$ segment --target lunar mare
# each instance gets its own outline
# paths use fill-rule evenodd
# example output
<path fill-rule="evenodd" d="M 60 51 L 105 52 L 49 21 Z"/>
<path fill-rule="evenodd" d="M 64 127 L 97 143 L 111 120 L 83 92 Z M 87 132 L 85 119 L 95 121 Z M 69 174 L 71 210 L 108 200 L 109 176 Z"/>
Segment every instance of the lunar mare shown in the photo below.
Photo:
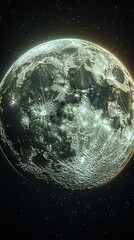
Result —
<path fill-rule="evenodd" d="M 0 105 L 1 138 L 3 143 L 6 145 L 4 149 L 8 148 L 15 157 L 7 156 L 10 162 L 18 171 L 24 175 L 33 176 L 37 179 L 41 179 L 45 183 L 54 183 L 73 190 L 78 189 L 89 189 L 100 186 L 109 181 L 118 174 L 125 165 L 134 149 L 134 83 L 130 75 L 124 66 L 115 56 L 105 49 L 93 43 L 79 39 L 59 39 L 41 44 L 22 55 L 10 68 L 0 84 L 0 90 L 1 94 Z"/>

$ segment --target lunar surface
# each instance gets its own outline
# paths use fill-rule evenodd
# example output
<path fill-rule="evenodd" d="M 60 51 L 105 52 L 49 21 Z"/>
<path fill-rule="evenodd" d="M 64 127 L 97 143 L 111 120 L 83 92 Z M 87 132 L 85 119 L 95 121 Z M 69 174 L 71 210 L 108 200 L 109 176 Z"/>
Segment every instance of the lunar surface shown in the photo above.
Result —
<path fill-rule="evenodd" d="M 134 83 L 130 75 L 124 66 L 113 54 L 101 47 L 93 43 L 84 40 L 76 39 L 59 39 L 41 44 L 22 55 L 11 67 L 1 82 L 0 87 L 0 114 L 1 136 L 3 150 L 12 166 L 18 171 L 25 176 L 32 176 L 36 179 L 40 179 L 44 183 L 56 184 L 69 189 L 89 189 L 101 186 L 112 179 L 124 168 L 134 149 Z"/>

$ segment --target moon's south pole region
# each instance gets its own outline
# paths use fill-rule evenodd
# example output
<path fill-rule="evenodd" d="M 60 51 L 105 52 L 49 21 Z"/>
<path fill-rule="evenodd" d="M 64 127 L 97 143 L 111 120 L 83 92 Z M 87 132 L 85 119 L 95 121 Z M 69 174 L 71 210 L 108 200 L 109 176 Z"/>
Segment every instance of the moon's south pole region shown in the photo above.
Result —
<path fill-rule="evenodd" d="M 24 176 L 32 177 L 37 180 L 39 179 L 43 182 L 45 188 L 45 183 L 56 184 L 62 187 L 74 190 L 77 189 L 89 189 L 98 187 L 108 182 L 116 176 L 124 168 L 130 157 L 134 149 L 134 83 L 129 73 L 122 63 L 110 52 L 96 44 L 80 39 L 70 39 L 60 39 L 46 42 L 33 48 L 21 56 L 10 68 L 0 83 L 0 132 L 3 152 L 13 167 Z"/>

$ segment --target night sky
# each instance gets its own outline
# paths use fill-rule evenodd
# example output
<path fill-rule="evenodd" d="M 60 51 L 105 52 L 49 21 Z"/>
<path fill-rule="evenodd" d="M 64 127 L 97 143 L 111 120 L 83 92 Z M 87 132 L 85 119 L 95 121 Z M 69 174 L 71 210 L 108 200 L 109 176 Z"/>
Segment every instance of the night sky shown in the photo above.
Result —
<path fill-rule="evenodd" d="M 62 240 L 97 239 L 110 240 L 131 239 L 130 233 L 134 234 L 134 164 L 132 159 L 126 168 L 118 177 L 108 184 L 98 189 L 93 190 L 79 191 L 61 190 L 57 187 L 50 189 L 46 187 L 43 189 L 27 181 L 18 174 L 9 164 L 0 152 L 0 239 L 18 239 L 41 240 L 61 239 Z M 56 0 L 15 1 L 9 0 L 4 0 L 0 2 L 0 77 L 1 79 L 14 61 L 25 52 L 34 46 L 46 41 L 66 37 L 81 38 L 98 44 L 108 49 L 122 61 L 132 76 L 134 76 L 134 70 L 133 66 L 134 60 L 134 4 L 121 1 Z"/>

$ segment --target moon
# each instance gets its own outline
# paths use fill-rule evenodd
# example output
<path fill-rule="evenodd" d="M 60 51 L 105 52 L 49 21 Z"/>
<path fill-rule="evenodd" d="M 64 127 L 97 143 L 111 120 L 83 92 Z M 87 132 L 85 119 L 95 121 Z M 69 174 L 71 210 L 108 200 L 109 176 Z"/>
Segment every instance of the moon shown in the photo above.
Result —
<path fill-rule="evenodd" d="M 2 148 L 8 160 L 14 168 L 24 176 L 28 178 L 32 177 L 43 182 L 45 188 L 46 184 L 56 184 L 61 187 L 74 190 L 79 189 L 90 189 L 101 186 L 110 181 L 124 168 L 130 157 L 134 149 L 134 83 L 129 73 L 123 64 L 111 53 L 102 47 L 91 42 L 80 39 L 69 39 L 59 39 L 46 42 L 33 48 L 21 56 L 10 68 L 0 83 L 0 117 Z"/>

